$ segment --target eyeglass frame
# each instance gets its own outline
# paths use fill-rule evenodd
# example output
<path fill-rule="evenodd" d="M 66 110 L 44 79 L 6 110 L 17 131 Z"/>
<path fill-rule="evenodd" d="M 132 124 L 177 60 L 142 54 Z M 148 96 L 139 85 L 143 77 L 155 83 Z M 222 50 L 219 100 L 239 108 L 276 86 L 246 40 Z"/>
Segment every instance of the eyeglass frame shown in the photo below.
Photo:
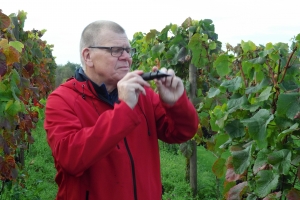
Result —
<path fill-rule="evenodd" d="M 118 58 L 122 56 L 124 51 L 126 50 L 126 51 L 130 56 L 130 59 L 136 52 L 136 48 L 127 47 L 123 48 L 125 47 L 119 47 L 115 46 L 113 47 L 97 46 L 90 46 L 87 48 L 91 48 L 104 49 L 110 50 L 111 56 L 115 57 L 119 57 Z M 123 49 L 123 50 L 121 54 L 122 55 L 116 56 L 114 56 L 113 53 L 112 48 L 118 48 Z M 127 51 L 128 50 L 130 50 L 130 52 Z M 132 52 L 134 53 L 131 53 Z"/>

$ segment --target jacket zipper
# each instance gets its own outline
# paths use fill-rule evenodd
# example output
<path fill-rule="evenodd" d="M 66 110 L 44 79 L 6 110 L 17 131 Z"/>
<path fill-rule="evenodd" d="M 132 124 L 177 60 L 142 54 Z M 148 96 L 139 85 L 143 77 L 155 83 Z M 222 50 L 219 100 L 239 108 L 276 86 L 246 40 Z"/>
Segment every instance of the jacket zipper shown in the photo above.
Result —
<path fill-rule="evenodd" d="M 89 191 L 86 191 L 86 200 L 89 200 Z"/>
<path fill-rule="evenodd" d="M 132 176 L 133 182 L 134 196 L 134 200 L 137 200 L 137 192 L 136 183 L 135 170 L 134 161 L 128 145 L 127 139 L 125 137 L 124 140 L 125 146 L 129 156 L 131 164 Z"/>

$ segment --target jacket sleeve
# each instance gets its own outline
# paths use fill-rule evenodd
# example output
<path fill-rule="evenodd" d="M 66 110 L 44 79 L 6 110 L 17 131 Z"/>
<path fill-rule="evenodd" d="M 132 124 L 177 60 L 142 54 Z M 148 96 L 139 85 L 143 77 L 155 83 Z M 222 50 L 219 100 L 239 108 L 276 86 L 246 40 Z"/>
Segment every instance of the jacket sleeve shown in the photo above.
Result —
<path fill-rule="evenodd" d="M 91 122 L 92 125 L 87 127 L 83 126 L 82 123 L 77 115 L 76 108 L 71 96 L 67 99 L 58 93 L 53 92 L 48 98 L 46 106 L 45 115 L 44 127 L 47 133 L 47 139 L 56 163 L 66 172 L 75 176 L 79 176 L 87 169 L 91 166 L 98 160 L 104 157 L 111 152 L 111 150 L 117 146 L 118 142 L 128 135 L 140 122 L 135 112 L 134 112 L 123 102 L 116 104 L 114 109 L 103 112 L 99 117 L 95 119 L 95 122 Z M 84 112 L 88 113 L 89 109 Z"/>
<path fill-rule="evenodd" d="M 160 102 L 155 109 L 156 115 L 155 113 L 157 119 L 156 122 L 158 137 L 161 140 L 168 143 L 181 143 L 186 141 L 192 138 L 196 134 L 198 127 L 199 120 L 198 115 L 194 106 L 187 97 L 186 92 L 183 93 L 183 94 L 173 106 L 170 106 L 159 100 Z"/>

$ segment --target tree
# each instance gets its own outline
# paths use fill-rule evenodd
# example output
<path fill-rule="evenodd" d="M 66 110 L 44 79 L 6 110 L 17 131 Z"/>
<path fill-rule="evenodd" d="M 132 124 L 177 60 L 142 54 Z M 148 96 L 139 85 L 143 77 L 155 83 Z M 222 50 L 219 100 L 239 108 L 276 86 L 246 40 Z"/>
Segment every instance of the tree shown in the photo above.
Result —
<path fill-rule="evenodd" d="M 81 65 L 68 62 L 67 64 L 63 65 L 59 65 L 56 70 L 55 75 L 55 86 L 57 87 L 62 83 L 64 82 L 69 78 L 73 76 L 74 76 L 76 69 L 80 68 L 81 66 Z"/>

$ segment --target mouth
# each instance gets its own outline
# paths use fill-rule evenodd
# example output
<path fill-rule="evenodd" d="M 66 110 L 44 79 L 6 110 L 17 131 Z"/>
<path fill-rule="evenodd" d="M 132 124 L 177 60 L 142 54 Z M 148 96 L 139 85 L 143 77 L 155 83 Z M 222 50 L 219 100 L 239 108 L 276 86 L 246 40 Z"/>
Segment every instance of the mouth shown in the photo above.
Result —
<path fill-rule="evenodd" d="M 129 70 L 131 68 L 128 66 L 121 66 L 119 67 L 118 68 L 118 69 L 125 70 Z"/>

